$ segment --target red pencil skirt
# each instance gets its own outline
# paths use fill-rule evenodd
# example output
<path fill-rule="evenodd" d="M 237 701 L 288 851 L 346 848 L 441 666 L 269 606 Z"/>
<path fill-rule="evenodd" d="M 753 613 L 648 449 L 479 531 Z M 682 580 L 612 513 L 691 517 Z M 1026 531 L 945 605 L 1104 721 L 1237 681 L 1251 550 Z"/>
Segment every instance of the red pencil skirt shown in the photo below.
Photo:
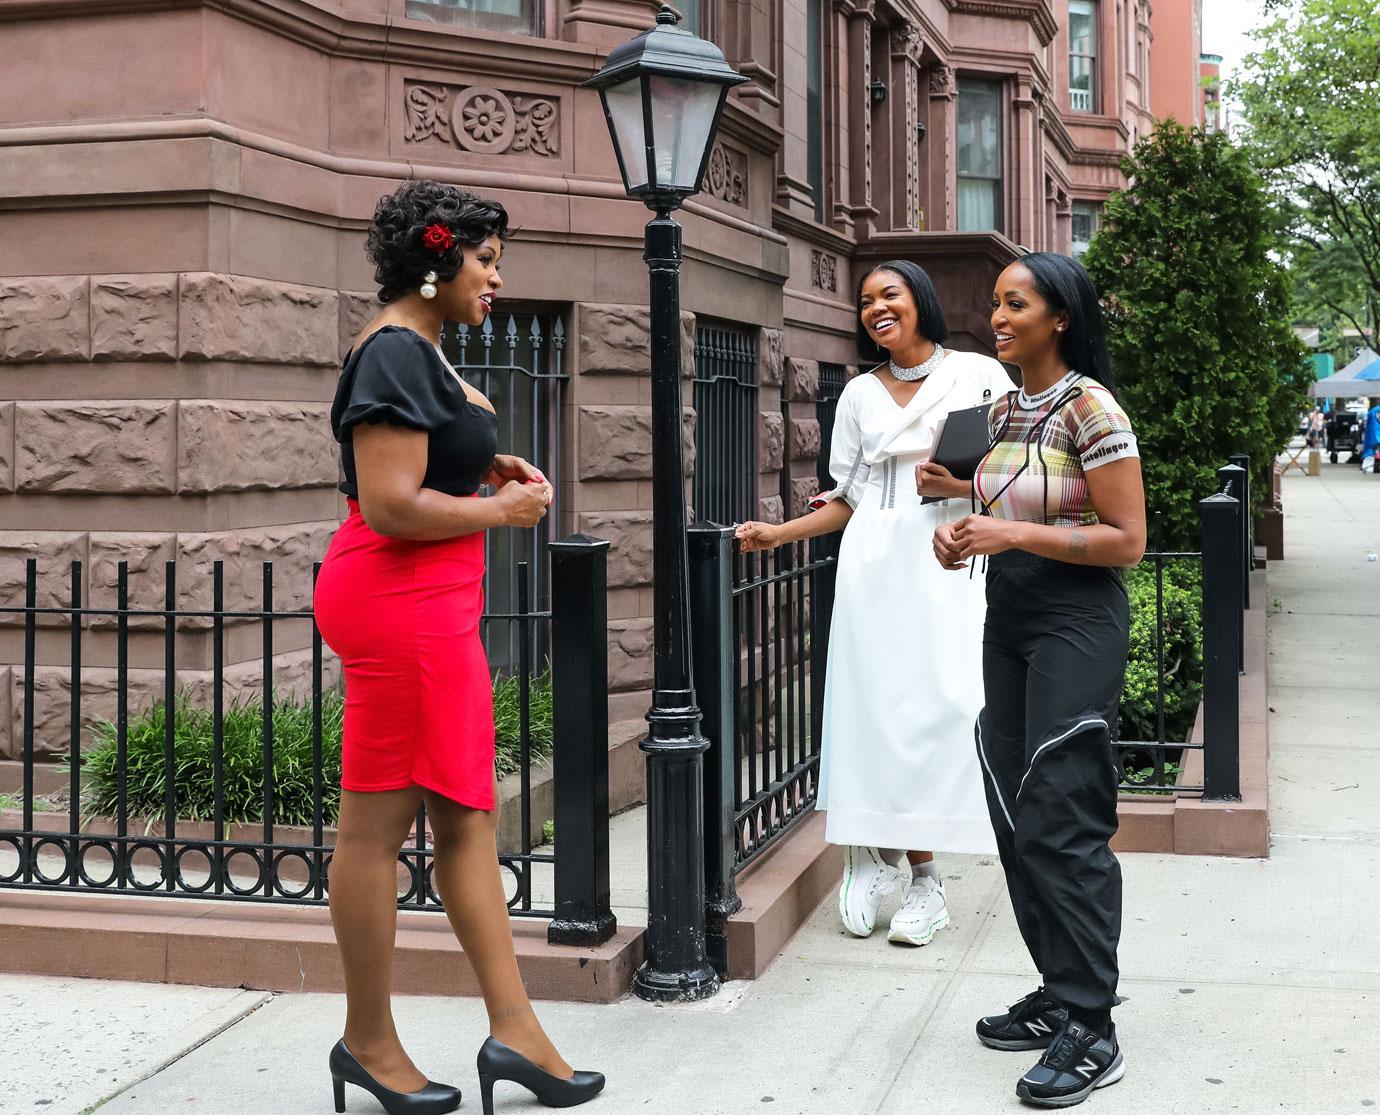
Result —
<path fill-rule="evenodd" d="M 484 533 L 439 542 L 416 542 L 381 536 L 367 526 L 354 499 L 349 501 L 349 516 L 334 535 L 318 577 L 314 598 L 315 616 L 325 643 L 342 658 L 345 681 L 342 789 L 364 793 L 422 786 L 471 808 L 493 809 L 494 730 L 491 679 L 478 625 L 483 607 Z"/>

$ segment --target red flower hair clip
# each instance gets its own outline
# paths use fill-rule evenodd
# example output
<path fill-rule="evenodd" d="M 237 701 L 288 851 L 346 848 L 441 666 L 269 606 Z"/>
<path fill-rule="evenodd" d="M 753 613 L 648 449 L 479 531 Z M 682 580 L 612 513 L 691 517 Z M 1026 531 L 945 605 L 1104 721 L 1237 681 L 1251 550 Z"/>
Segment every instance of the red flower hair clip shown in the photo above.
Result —
<path fill-rule="evenodd" d="M 454 235 L 450 228 L 443 224 L 437 223 L 429 226 L 425 229 L 423 236 L 423 246 L 433 252 L 440 254 L 452 248 L 455 242 Z"/>

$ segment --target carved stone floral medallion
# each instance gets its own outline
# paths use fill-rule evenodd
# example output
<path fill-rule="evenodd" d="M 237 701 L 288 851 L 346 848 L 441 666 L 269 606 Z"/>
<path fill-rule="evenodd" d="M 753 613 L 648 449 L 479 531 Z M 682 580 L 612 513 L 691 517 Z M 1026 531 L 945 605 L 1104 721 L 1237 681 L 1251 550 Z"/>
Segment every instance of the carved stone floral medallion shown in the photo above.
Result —
<path fill-rule="evenodd" d="M 811 281 L 814 288 L 833 293 L 837 293 L 837 258 L 829 253 L 816 249 L 812 253 Z"/>
<path fill-rule="evenodd" d="M 712 196 L 734 205 L 744 206 L 748 205 L 747 190 L 747 155 L 719 141 L 712 149 L 704 180 L 704 188 Z"/>
<path fill-rule="evenodd" d="M 557 99 L 484 85 L 457 87 L 434 83 L 408 82 L 404 89 L 404 141 L 415 144 L 434 139 L 475 154 L 530 154 L 542 157 L 559 156 L 559 107 Z"/>
<path fill-rule="evenodd" d="M 464 149 L 484 154 L 498 154 L 509 150 L 513 145 L 516 134 L 516 114 L 510 100 L 503 92 L 491 87 L 473 86 L 460 92 L 455 96 L 450 114 L 451 129 L 456 142 Z"/>

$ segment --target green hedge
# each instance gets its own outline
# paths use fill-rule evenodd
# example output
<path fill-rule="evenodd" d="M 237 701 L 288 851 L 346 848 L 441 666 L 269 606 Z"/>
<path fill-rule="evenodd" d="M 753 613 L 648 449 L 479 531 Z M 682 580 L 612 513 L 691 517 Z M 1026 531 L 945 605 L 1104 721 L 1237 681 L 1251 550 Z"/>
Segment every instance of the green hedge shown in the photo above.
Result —
<path fill-rule="evenodd" d="M 273 770 L 275 822 L 309 827 L 314 821 L 312 710 L 310 701 L 294 695 L 280 695 L 273 702 L 274 740 Z M 223 715 L 223 774 L 224 818 L 227 823 L 262 822 L 263 794 L 262 701 L 248 700 L 234 702 Z M 192 704 L 185 693 L 174 704 L 174 788 L 179 819 L 210 821 L 214 814 L 214 728 L 211 710 Z M 164 811 L 166 705 L 159 701 L 128 722 L 126 763 L 127 807 L 130 816 L 160 817 Z M 118 797 L 117 740 L 115 724 L 104 721 L 93 728 L 94 744 L 84 754 L 83 810 L 89 814 L 115 815 Z M 333 824 L 338 816 L 344 698 L 339 691 L 323 693 L 323 810 L 325 823 Z M 496 769 L 500 777 L 519 769 L 520 694 L 517 678 L 505 677 L 495 683 Z M 531 753 L 536 762 L 550 755 L 552 736 L 550 669 L 533 678 L 530 691 Z"/>
<path fill-rule="evenodd" d="M 1185 741 L 1194 721 L 1202 690 L 1202 645 L 1201 566 L 1195 561 L 1166 561 L 1164 572 L 1164 610 L 1165 737 L 1167 741 Z M 1125 687 L 1120 706 L 1120 737 L 1129 740 L 1154 740 L 1156 736 L 1156 585 L 1154 564 L 1148 561 L 1127 572 L 1125 579 L 1131 610 L 1130 645 Z"/>

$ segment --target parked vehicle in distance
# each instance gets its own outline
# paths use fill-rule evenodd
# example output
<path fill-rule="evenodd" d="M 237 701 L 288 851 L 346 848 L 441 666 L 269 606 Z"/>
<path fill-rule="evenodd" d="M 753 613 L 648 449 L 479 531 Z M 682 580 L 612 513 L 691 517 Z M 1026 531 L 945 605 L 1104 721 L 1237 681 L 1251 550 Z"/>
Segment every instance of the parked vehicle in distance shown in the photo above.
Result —
<path fill-rule="evenodd" d="M 1348 409 L 1337 408 L 1329 418 L 1327 428 L 1327 446 L 1331 463 L 1338 463 L 1339 455 L 1344 452 L 1348 454 L 1348 464 L 1357 460 L 1362 446 L 1363 416 Z"/>

